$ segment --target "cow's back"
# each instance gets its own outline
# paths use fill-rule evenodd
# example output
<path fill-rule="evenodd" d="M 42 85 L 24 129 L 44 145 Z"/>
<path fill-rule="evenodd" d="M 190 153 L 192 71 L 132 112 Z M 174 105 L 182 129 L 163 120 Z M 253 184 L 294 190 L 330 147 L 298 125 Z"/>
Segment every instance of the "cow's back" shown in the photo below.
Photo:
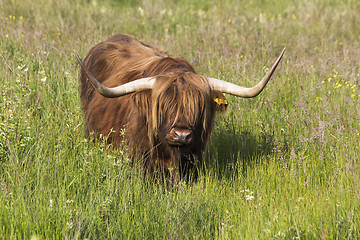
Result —
<path fill-rule="evenodd" d="M 86 66 L 99 82 L 108 87 L 113 87 L 144 77 L 145 67 L 147 64 L 157 58 L 169 57 L 166 53 L 158 49 L 149 46 L 141 42 L 131 35 L 118 34 L 107 40 L 98 44 L 91 49 L 84 61 Z M 87 78 L 87 76 L 82 69 L 80 78 L 81 82 L 81 93 L 82 107 L 86 109 L 96 93 Z"/>

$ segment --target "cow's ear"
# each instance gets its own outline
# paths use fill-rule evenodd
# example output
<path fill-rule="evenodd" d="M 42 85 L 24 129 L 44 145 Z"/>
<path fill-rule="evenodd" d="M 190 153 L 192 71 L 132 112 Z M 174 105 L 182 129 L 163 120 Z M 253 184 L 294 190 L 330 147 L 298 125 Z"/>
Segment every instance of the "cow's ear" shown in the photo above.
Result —
<path fill-rule="evenodd" d="M 221 92 L 217 91 L 212 91 L 211 94 L 212 101 L 215 111 L 222 112 L 220 113 L 225 113 L 227 109 L 228 103 L 228 102 L 225 98 L 225 97 Z"/>

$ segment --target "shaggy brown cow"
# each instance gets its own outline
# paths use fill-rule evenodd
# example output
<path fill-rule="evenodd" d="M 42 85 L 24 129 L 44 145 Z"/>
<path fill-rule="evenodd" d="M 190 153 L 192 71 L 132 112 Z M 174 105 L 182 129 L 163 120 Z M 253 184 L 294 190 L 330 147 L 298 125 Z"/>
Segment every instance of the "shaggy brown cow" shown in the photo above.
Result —
<path fill-rule="evenodd" d="M 205 77 L 197 74 L 192 66 L 184 59 L 171 57 L 165 52 L 147 45 L 141 42 L 132 36 L 119 34 L 93 47 L 89 52 L 83 63 L 75 51 L 77 59 L 81 66 L 81 96 L 82 108 L 85 116 L 87 133 L 93 132 L 107 136 L 115 146 L 125 141 L 130 148 L 130 154 L 133 158 L 143 156 L 145 169 L 151 172 L 160 171 L 170 175 L 172 180 L 184 176 L 188 176 L 190 172 L 196 177 L 198 167 L 202 160 L 202 155 L 208 143 L 212 130 L 215 111 L 225 111 L 227 102 L 224 97 L 223 93 L 249 98 L 254 97 L 260 93 L 267 83 L 279 62 L 285 50 L 285 48 L 273 66 L 261 81 L 254 88 L 245 88 L 221 80 Z M 121 129 L 125 129 L 125 134 L 120 134 Z"/>

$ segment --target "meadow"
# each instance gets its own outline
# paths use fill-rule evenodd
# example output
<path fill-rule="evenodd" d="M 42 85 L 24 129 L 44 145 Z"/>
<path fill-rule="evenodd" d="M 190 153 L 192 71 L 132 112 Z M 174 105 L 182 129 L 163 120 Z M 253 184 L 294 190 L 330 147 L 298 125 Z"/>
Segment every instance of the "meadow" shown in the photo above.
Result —
<path fill-rule="evenodd" d="M 173 0 L 78 0 L 0 0 L 0 239 L 360 239 L 360 27 L 360 2 L 356 0 L 290 0 L 209 1 Z M 261 79 L 283 48 L 287 50 L 271 81 L 258 97 L 251 99 L 242 99 L 227 95 L 229 106 L 227 113 L 217 117 L 211 142 L 198 180 L 193 182 L 180 182 L 173 188 L 147 182 L 139 169 L 127 156 L 126 146 L 114 149 L 101 139 L 94 142 L 85 137 L 84 122 L 80 103 L 78 78 L 80 70 L 73 53 L 75 48 L 83 59 L 91 47 L 117 33 L 131 34 L 146 43 L 167 51 L 170 55 L 183 57 L 193 64 L 199 74 L 249 86 Z"/>

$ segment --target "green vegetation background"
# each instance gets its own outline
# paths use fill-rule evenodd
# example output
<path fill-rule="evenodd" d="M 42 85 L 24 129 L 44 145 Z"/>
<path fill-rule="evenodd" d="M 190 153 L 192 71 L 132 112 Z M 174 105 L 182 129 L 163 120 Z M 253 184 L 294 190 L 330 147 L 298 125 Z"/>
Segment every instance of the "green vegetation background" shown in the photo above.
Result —
<path fill-rule="evenodd" d="M 267 0 L 237 1 L 233 0 L 213 1 L 200 0 L 196 1 L 114 0 L 97 1 L 93 0 L 0 0 L 0 239 L 268 239 L 360 239 L 360 164 L 359 160 L 360 130 L 360 27 L 360 2 L 356 0 L 271 1 Z M 92 46 L 116 33 L 129 33 L 151 45 L 164 49 L 174 56 L 182 56 L 192 63 L 200 74 L 223 79 L 246 86 L 256 84 L 285 46 L 287 51 L 273 78 L 263 93 L 255 99 L 241 99 L 227 95 L 230 104 L 227 114 L 218 117 L 204 167 L 198 181 L 193 183 L 180 183 L 174 190 L 144 182 L 141 172 L 131 166 L 126 154 L 126 147 L 112 150 L 101 141 L 90 143 L 85 137 L 78 90 L 79 67 L 73 54 L 75 48 L 83 58 Z"/>

